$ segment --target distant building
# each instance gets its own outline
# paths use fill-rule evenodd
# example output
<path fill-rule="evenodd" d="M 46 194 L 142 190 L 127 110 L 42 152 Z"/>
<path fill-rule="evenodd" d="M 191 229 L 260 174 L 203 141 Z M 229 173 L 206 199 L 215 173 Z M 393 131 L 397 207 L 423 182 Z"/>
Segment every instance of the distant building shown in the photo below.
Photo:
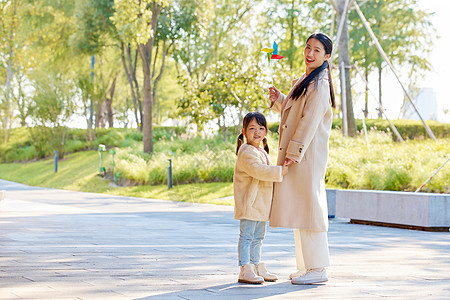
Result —
<path fill-rule="evenodd" d="M 417 109 L 424 120 L 437 120 L 438 104 L 436 98 L 436 94 L 432 88 L 423 88 L 419 93 L 414 99 L 413 101 Z M 407 100 L 404 104 L 400 117 L 403 119 L 407 119 L 418 120 L 420 119 L 418 115 L 409 101 Z"/>

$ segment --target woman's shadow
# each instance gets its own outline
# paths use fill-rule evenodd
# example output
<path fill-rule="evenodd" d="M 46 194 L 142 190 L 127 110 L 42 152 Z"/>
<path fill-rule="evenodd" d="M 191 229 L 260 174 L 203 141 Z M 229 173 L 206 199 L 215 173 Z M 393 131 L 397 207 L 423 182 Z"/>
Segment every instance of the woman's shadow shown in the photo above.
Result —
<path fill-rule="evenodd" d="M 201 289 L 189 289 L 175 292 L 165 293 L 141 298 L 137 298 L 134 300 L 155 299 L 209 299 L 214 298 L 238 300 L 244 300 L 259 299 L 291 293 L 304 290 L 315 289 L 321 285 L 294 285 L 288 280 L 274 283 L 268 282 L 261 284 L 254 284 L 230 283 L 221 285 L 213 286 Z M 300 297 L 300 295 L 291 295 L 295 298 Z"/>

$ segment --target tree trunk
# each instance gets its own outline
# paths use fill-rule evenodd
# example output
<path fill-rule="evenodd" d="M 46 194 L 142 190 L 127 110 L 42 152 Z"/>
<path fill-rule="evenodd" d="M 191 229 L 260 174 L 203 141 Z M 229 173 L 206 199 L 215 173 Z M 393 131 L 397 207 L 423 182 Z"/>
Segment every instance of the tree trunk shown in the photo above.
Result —
<path fill-rule="evenodd" d="M 348 136 L 356 136 L 356 126 L 354 116 L 352 98 L 350 77 L 349 60 L 349 43 L 348 22 L 348 18 L 345 18 L 343 27 L 339 42 L 338 43 L 338 49 L 339 53 L 338 60 L 339 66 L 343 61 L 345 68 L 345 84 L 346 92 L 345 90 L 346 100 L 346 112 L 347 120 Z M 345 0 L 338 0 L 338 6 L 337 19 L 340 21 L 342 13 L 347 13 L 344 12 Z"/>
<path fill-rule="evenodd" d="M 223 124 L 220 116 L 217 118 L 218 122 L 219 130 L 220 130 L 222 134 L 222 138 L 225 143 L 227 139 L 226 127 L 225 123 L 225 119 L 223 120 Z"/>
<path fill-rule="evenodd" d="M 166 46 L 166 42 L 164 39 L 163 43 L 162 60 L 161 68 L 160 68 L 158 76 L 155 79 L 156 72 L 155 68 L 156 66 L 156 62 L 157 58 L 158 50 L 155 56 L 153 65 L 152 78 L 155 78 L 153 82 L 153 99 L 158 108 L 157 113 L 155 118 L 158 124 L 159 109 L 160 107 L 159 103 L 156 103 L 157 98 L 156 97 L 157 87 L 160 80 L 162 78 L 163 72 L 165 65 L 165 61 L 169 50 L 173 43 L 168 46 Z"/>
<path fill-rule="evenodd" d="M 380 120 L 383 116 L 382 99 L 382 85 L 381 81 L 382 75 L 382 67 L 383 57 L 382 59 L 380 52 L 378 55 L 378 71 L 379 79 L 378 77 L 379 83 L 379 99 L 378 118 L 380 118 Z M 377 2 L 376 20 L 375 31 L 377 34 L 377 36 L 380 36 L 380 31 L 382 19 L 381 14 L 381 8 L 383 4 L 381 0 Z"/>
<path fill-rule="evenodd" d="M 104 128 L 105 121 L 104 120 L 103 105 L 105 101 L 104 97 L 102 100 L 98 102 L 97 106 L 95 122 L 95 128 Z"/>
<path fill-rule="evenodd" d="M 4 141 L 8 143 L 9 137 L 9 132 L 11 128 L 11 122 L 13 113 L 11 107 L 10 97 L 11 81 L 13 73 L 12 68 L 13 51 L 14 39 L 14 31 L 15 27 L 16 11 L 17 5 L 16 1 L 13 1 L 13 12 L 11 18 L 11 22 L 9 42 L 8 58 L 7 75 L 6 82 L 5 109 L 5 113 L 4 124 L 5 132 Z"/>
<path fill-rule="evenodd" d="M 365 79 L 365 102 L 364 113 L 364 117 L 367 118 L 368 116 L 368 98 L 369 94 L 368 79 L 368 68 L 365 68 L 365 75 L 364 73 Z"/>
<path fill-rule="evenodd" d="M 124 128 L 128 128 L 128 122 L 129 124 L 128 115 L 128 111 L 130 108 L 129 102 L 129 98 L 127 96 L 126 101 L 126 109 L 124 115 Z"/>
<path fill-rule="evenodd" d="M 289 24 L 290 36 L 290 52 L 291 54 L 288 59 L 290 72 L 293 68 L 293 61 L 292 54 L 295 52 L 293 51 L 294 45 L 294 16 L 295 0 L 291 0 L 291 16 Z"/>
<path fill-rule="evenodd" d="M 150 67 L 151 63 L 147 61 L 151 60 L 151 48 L 150 44 L 154 41 L 150 41 L 145 44 L 139 44 L 140 49 L 141 57 L 143 61 L 143 72 L 144 76 L 143 91 L 143 118 L 142 123 L 143 131 L 144 153 L 153 153 L 153 144 L 152 129 L 153 115 L 152 111 L 153 105 L 152 93 L 151 89 L 152 83 L 151 75 L 149 67 Z"/>
<path fill-rule="evenodd" d="M 109 128 L 113 128 L 113 123 L 114 119 L 112 105 L 114 95 L 115 91 L 117 76 L 117 74 L 116 74 L 113 80 L 112 84 L 110 88 L 109 95 L 110 93 L 109 98 L 107 97 L 105 101 L 106 105 L 106 107 L 108 123 Z"/>
<path fill-rule="evenodd" d="M 152 37 L 144 44 L 139 44 L 138 46 L 143 68 L 144 79 L 143 90 L 143 104 L 144 108 L 143 115 L 143 131 L 144 153 L 153 153 L 153 136 L 152 132 L 153 112 L 152 74 L 152 53 L 156 31 L 157 19 L 162 7 L 154 2 L 152 2 L 152 8 L 151 29 Z"/>
<path fill-rule="evenodd" d="M 382 99 L 382 68 L 381 63 L 380 66 L 378 68 L 378 73 L 379 95 L 379 105 L 378 114 L 378 118 L 382 118 L 383 116 Z"/>
<path fill-rule="evenodd" d="M 141 129 L 141 120 L 143 120 L 138 117 L 137 111 L 138 112 L 137 96 L 136 93 L 137 92 L 135 88 L 134 83 L 135 78 L 132 77 L 135 72 L 133 72 L 133 66 L 131 62 L 131 55 L 130 46 L 128 43 L 127 50 L 126 54 L 127 53 L 128 58 L 126 61 L 125 57 L 125 53 L 124 44 L 125 43 L 121 42 L 121 46 L 122 54 L 121 52 L 122 63 L 129 83 L 133 102 L 133 110 L 135 118 L 135 119 L 138 129 Z M 127 67 L 127 61 L 129 65 Z"/>

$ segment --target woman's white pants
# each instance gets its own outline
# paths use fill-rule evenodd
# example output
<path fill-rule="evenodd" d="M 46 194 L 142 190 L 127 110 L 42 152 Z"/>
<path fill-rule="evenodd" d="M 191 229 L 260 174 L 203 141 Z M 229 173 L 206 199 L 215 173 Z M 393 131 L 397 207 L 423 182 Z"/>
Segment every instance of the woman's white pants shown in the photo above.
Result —
<path fill-rule="evenodd" d="M 300 229 L 294 229 L 294 234 L 296 254 L 297 269 L 300 271 L 317 268 L 321 268 L 326 267 L 330 265 L 329 256 L 329 250 L 328 245 L 327 232 L 320 232 L 308 230 Z"/>

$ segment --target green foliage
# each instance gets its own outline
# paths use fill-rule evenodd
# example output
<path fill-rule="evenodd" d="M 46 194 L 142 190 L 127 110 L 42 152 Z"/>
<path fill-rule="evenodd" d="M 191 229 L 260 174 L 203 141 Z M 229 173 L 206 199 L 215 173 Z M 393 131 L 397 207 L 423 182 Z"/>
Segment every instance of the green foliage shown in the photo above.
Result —
<path fill-rule="evenodd" d="M 139 151 L 130 149 L 126 149 L 118 150 L 117 155 L 116 171 L 122 174 L 122 178 L 126 178 L 134 182 L 141 184 L 163 184 L 167 182 L 167 176 L 168 160 L 171 159 L 173 167 L 173 178 L 174 184 L 179 184 L 199 182 L 228 182 L 232 180 L 235 160 L 234 145 L 230 143 L 225 143 L 218 137 L 211 139 L 203 139 L 199 137 L 190 140 L 176 139 L 172 141 L 168 140 L 161 140 L 155 144 L 155 153 L 152 155 L 143 154 Z"/>
<path fill-rule="evenodd" d="M 370 153 L 369 152 L 363 135 L 350 139 L 344 139 L 339 131 L 333 129 L 330 141 L 330 154 L 326 176 L 327 187 L 339 188 L 410 191 L 417 189 L 440 165 L 444 163 L 450 152 L 450 139 L 440 139 L 436 142 L 429 140 L 412 140 L 401 143 L 394 143 L 390 134 L 373 130 L 369 132 Z M 424 187 L 423 191 L 430 192 L 440 192 L 448 193 L 450 186 L 450 167 L 445 167 Z"/>
<path fill-rule="evenodd" d="M 226 119 L 228 109 L 232 108 L 238 112 L 238 123 L 243 117 L 245 112 L 252 110 L 261 109 L 268 110 L 263 88 L 261 90 L 261 83 L 264 77 L 261 71 L 261 67 L 258 63 L 259 50 L 258 53 L 252 53 L 252 60 L 255 62 L 243 68 L 244 61 L 239 52 L 230 53 L 231 57 L 215 64 L 210 65 L 206 71 L 208 73 L 201 82 L 193 82 L 189 77 L 185 77 L 182 82 L 185 89 L 185 94 L 178 103 L 178 115 L 184 117 L 190 117 L 193 122 L 201 129 L 207 122 L 218 120 L 218 123 L 222 130 L 226 130 L 225 127 L 226 122 L 231 120 Z M 249 56 L 245 57 L 248 61 Z"/>
<path fill-rule="evenodd" d="M 327 187 L 332 188 L 413 191 L 423 183 L 444 161 L 449 152 L 449 139 L 440 139 L 436 142 L 429 140 L 411 140 L 404 143 L 393 143 L 390 133 L 371 130 L 369 134 L 370 152 L 369 152 L 363 135 L 350 139 L 343 138 L 341 133 L 337 130 L 333 130 L 330 139 L 330 154 L 326 177 Z M 167 175 L 168 159 L 172 159 L 174 184 L 181 184 L 199 182 L 231 182 L 233 174 L 235 159 L 235 141 L 223 143 L 219 137 L 212 139 L 202 139 L 162 141 L 155 144 L 155 155 L 141 155 L 139 151 L 128 149 L 123 149 L 118 157 L 117 169 L 123 176 L 123 183 L 152 184 L 163 184 L 167 182 Z M 450 167 L 441 170 L 438 176 L 426 185 L 423 191 L 432 192 L 449 192 L 450 186 Z M 269 134 L 269 149 L 276 149 L 277 143 L 277 134 Z M 272 161 L 276 161 L 276 151 L 271 151 L 270 156 Z"/>
<path fill-rule="evenodd" d="M 392 120 L 391 122 L 394 124 L 401 136 L 405 139 L 425 139 L 429 137 L 424 127 L 422 122 L 417 120 Z M 364 121 L 366 122 L 367 130 L 374 130 L 386 132 L 390 134 L 395 141 L 396 137 L 390 126 L 388 120 L 378 119 L 368 119 Z M 450 124 L 446 123 L 442 123 L 435 121 L 426 121 L 427 124 L 433 132 L 436 138 L 450 138 Z M 342 128 L 342 119 L 333 119 L 333 128 Z M 357 130 L 361 132 L 363 131 L 363 125 L 361 119 L 356 119 Z M 278 123 L 274 123 L 272 127 L 278 126 Z"/>
<path fill-rule="evenodd" d="M 135 153 L 130 153 L 125 149 L 117 152 L 117 158 L 116 169 L 122 176 L 131 180 L 139 184 L 152 184 L 154 185 L 167 183 L 167 176 L 168 160 L 171 159 L 173 168 L 173 181 L 176 185 L 181 184 L 201 182 L 228 182 L 232 181 L 234 166 L 235 156 L 233 152 L 225 150 L 205 150 L 192 154 L 186 153 L 182 153 L 175 155 L 169 155 L 163 152 L 154 154 L 151 158 L 147 160 L 142 156 Z"/>
<path fill-rule="evenodd" d="M 71 38 L 71 46 L 81 52 L 90 55 L 98 53 L 106 48 L 107 40 L 106 36 L 108 34 L 114 33 L 114 27 L 110 18 L 113 15 L 114 9 L 113 10 L 114 2 L 110 0 L 97 0 L 95 1 L 81 0 L 76 1 L 76 6 L 74 15 L 76 28 L 74 33 Z"/>
<path fill-rule="evenodd" d="M 4 160 L 7 161 L 26 161 L 31 160 L 36 157 L 37 154 L 34 146 L 26 146 L 21 148 L 20 148 L 15 151 L 10 151 L 5 154 L 5 156 Z"/>
<path fill-rule="evenodd" d="M 104 130 L 105 134 L 101 134 L 95 141 L 97 143 L 106 145 L 109 147 L 114 147 L 118 146 L 125 140 L 125 136 L 124 135 L 121 131 L 115 130 Z"/>

